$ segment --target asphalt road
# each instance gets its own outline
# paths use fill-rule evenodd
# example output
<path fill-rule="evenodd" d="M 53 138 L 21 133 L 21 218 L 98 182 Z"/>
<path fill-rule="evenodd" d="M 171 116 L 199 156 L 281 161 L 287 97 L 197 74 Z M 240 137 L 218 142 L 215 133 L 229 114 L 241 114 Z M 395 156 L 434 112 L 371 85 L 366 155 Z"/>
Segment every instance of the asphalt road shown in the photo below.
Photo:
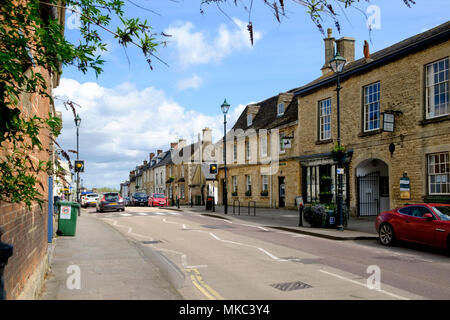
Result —
<path fill-rule="evenodd" d="M 227 220 L 204 216 L 198 213 L 181 212 L 158 208 L 138 207 L 127 207 L 125 212 L 114 212 L 96 213 L 94 208 L 84 211 L 96 216 L 139 244 L 148 257 L 160 267 L 185 299 L 259 299 L 346 299 L 450 299 L 450 258 L 443 252 L 421 247 L 406 245 L 388 248 L 382 246 L 376 241 L 336 241 L 266 228 L 260 225 L 234 220 Z"/>

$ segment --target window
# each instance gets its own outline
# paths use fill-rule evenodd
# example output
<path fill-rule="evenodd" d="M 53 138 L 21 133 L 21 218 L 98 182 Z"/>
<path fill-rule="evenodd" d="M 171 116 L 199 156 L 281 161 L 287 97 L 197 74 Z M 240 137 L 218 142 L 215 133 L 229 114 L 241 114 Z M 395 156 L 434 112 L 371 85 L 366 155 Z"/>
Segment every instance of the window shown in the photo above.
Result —
<path fill-rule="evenodd" d="M 433 154 L 428 155 L 428 189 L 430 195 L 437 194 L 450 194 L 450 184 L 449 155 L 448 151 L 443 153 L 439 153 Z"/>
<path fill-rule="evenodd" d="M 184 186 L 185 188 L 184 184 L 181 184 L 180 187 L 180 198 L 184 198 L 185 197 L 185 193 Z"/>
<path fill-rule="evenodd" d="M 268 191 L 268 175 L 262 175 L 261 178 L 262 179 L 261 182 L 262 182 L 261 185 L 262 186 L 261 191 Z"/>
<path fill-rule="evenodd" d="M 364 87 L 364 131 L 371 131 L 376 130 L 380 128 L 380 83 L 378 82 Z"/>
<path fill-rule="evenodd" d="M 285 133 L 280 133 L 279 136 L 280 149 L 280 153 L 284 153 L 285 152 L 285 148 L 284 141 Z"/>
<path fill-rule="evenodd" d="M 232 191 L 233 193 L 237 193 L 237 186 L 238 188 L 237 181 L 237 176 L 232 176 L 232 184 L 233 188 Z"/>
<path fill-rule="evenodd" d="M 268 136 L 264 135 L 260 137 L 260 145 L 261 151 L 260 149 L 261 157 L 266 157 L 267 155 L 267 137 Z"/>
<path fill-rule="evenodd" d="M 252 121 L 253 117 L 251 114 L 248 114 L 247 117 L 247 125 L 248 127 L 252 125 Z"/>
<path fill-rule="evenodd" d="M 248 161 L 251 157 L 250 142 L 248 139 L 247 141 L 245 141 L 246 157 L 246 158 Z"/>
<path fill-rule="evenodd" d="M 161 172 L 161 184 L 163 184 L 163 174 Z"/>
<path fill-rule="evenodd" d="M 327 99 L 319 102 L 319 140 L 327 140 L 331 138 L 331 99 Z"/>
<path fill-rule="evenodd" d="M 426 65 L 426 118 L 432 118 L 450 114 L 449 113 L 449 57 L 431 64 Z"/>
<path fill-rule="evenodd" d="M 251 177 L 252 176 L 248 175 L 246 177 L 246 191 L 249 193 L 251 193 Z"/>
<path fill-rule="evenodd" d="M 158 184 L 159 179 L 158 181 L 158 173 L 156 173 L 156 181 Z"/>
<path fill-rule="evenodd" d="M 181 165 L 180 169 L 181 171 L 181 177 L 184 177 L 184 165 Z"/>
<path fill-rule="evenodd" d="M 237 159 L 237 142 L 238 141 L 234 140 L 233 151 L 233 158 L 235 162 Z"/>
<path fill-rule="evenodd" d="M 277 107 L 277 114 L 278 116 L 282 116 L 284 113 L 284 103 L 279 103 Z"/>

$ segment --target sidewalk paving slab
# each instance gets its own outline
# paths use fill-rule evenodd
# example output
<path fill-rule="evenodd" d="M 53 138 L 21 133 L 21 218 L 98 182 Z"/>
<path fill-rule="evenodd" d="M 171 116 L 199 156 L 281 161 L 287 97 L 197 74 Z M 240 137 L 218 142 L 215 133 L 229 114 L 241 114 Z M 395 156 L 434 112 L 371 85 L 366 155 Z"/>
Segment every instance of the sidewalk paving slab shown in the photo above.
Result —
<path fill-rule="evenodd" d="M 183 299 L 169 281 L 163 276 L 160 270 L 143 254 L 138 245 L 133 242 L 104 222 L 83 212 L 77 222 L 76 237 L 66 237 L 60 236 L 56 238 L 53 247 L 52 257 L 50 263 L 51 269 L 40 299 L 45 300 L 102 300 L 106 299 L 119 300 L 140 299 L 153 300 L 166 300 Z M 81 283 L 81 289 L 68 289 L 66 282 L 74 273 L 67 273 L 69 266 L 76 266 L 80 267 Z"/>

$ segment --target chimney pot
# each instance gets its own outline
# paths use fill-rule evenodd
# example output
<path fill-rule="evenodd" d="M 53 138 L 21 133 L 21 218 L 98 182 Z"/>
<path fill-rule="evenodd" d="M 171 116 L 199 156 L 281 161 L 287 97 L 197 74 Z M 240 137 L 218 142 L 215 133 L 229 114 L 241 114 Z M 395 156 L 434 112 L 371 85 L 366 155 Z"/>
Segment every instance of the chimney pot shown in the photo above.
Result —
<path fill-rule="evenodd" d="M 178 142 L 173 142 L 170 144 L 171 148 L 172 149 L 176 149 L 178 145 Z"/>
<path fill-rule="evenodd" d="M 152 160 L 155 155 L 156 154 L 152 152 L 152 153 L 149 154 L 149 156 L 150 162 Z"/>
<path fill-rule="evenodd" d="M 162 152 L 162 150 L 157 150 L 157 155 L 160 155 Z"/>

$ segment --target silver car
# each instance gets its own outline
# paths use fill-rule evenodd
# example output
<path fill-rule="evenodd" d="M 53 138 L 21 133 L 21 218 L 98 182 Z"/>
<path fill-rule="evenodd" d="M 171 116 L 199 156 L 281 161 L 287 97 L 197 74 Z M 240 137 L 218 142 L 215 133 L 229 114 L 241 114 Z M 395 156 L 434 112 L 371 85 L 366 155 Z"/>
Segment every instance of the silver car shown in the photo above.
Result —
<path fill-rule="evenodd" d="M 101 212 L 109 210 L 120 211 L 124 211 L 125 209 L 124 200 L 119 193 L 115 192 L 108 192 L 99 197 L 96 204 L 96 210 L 97 212 Z"/>

